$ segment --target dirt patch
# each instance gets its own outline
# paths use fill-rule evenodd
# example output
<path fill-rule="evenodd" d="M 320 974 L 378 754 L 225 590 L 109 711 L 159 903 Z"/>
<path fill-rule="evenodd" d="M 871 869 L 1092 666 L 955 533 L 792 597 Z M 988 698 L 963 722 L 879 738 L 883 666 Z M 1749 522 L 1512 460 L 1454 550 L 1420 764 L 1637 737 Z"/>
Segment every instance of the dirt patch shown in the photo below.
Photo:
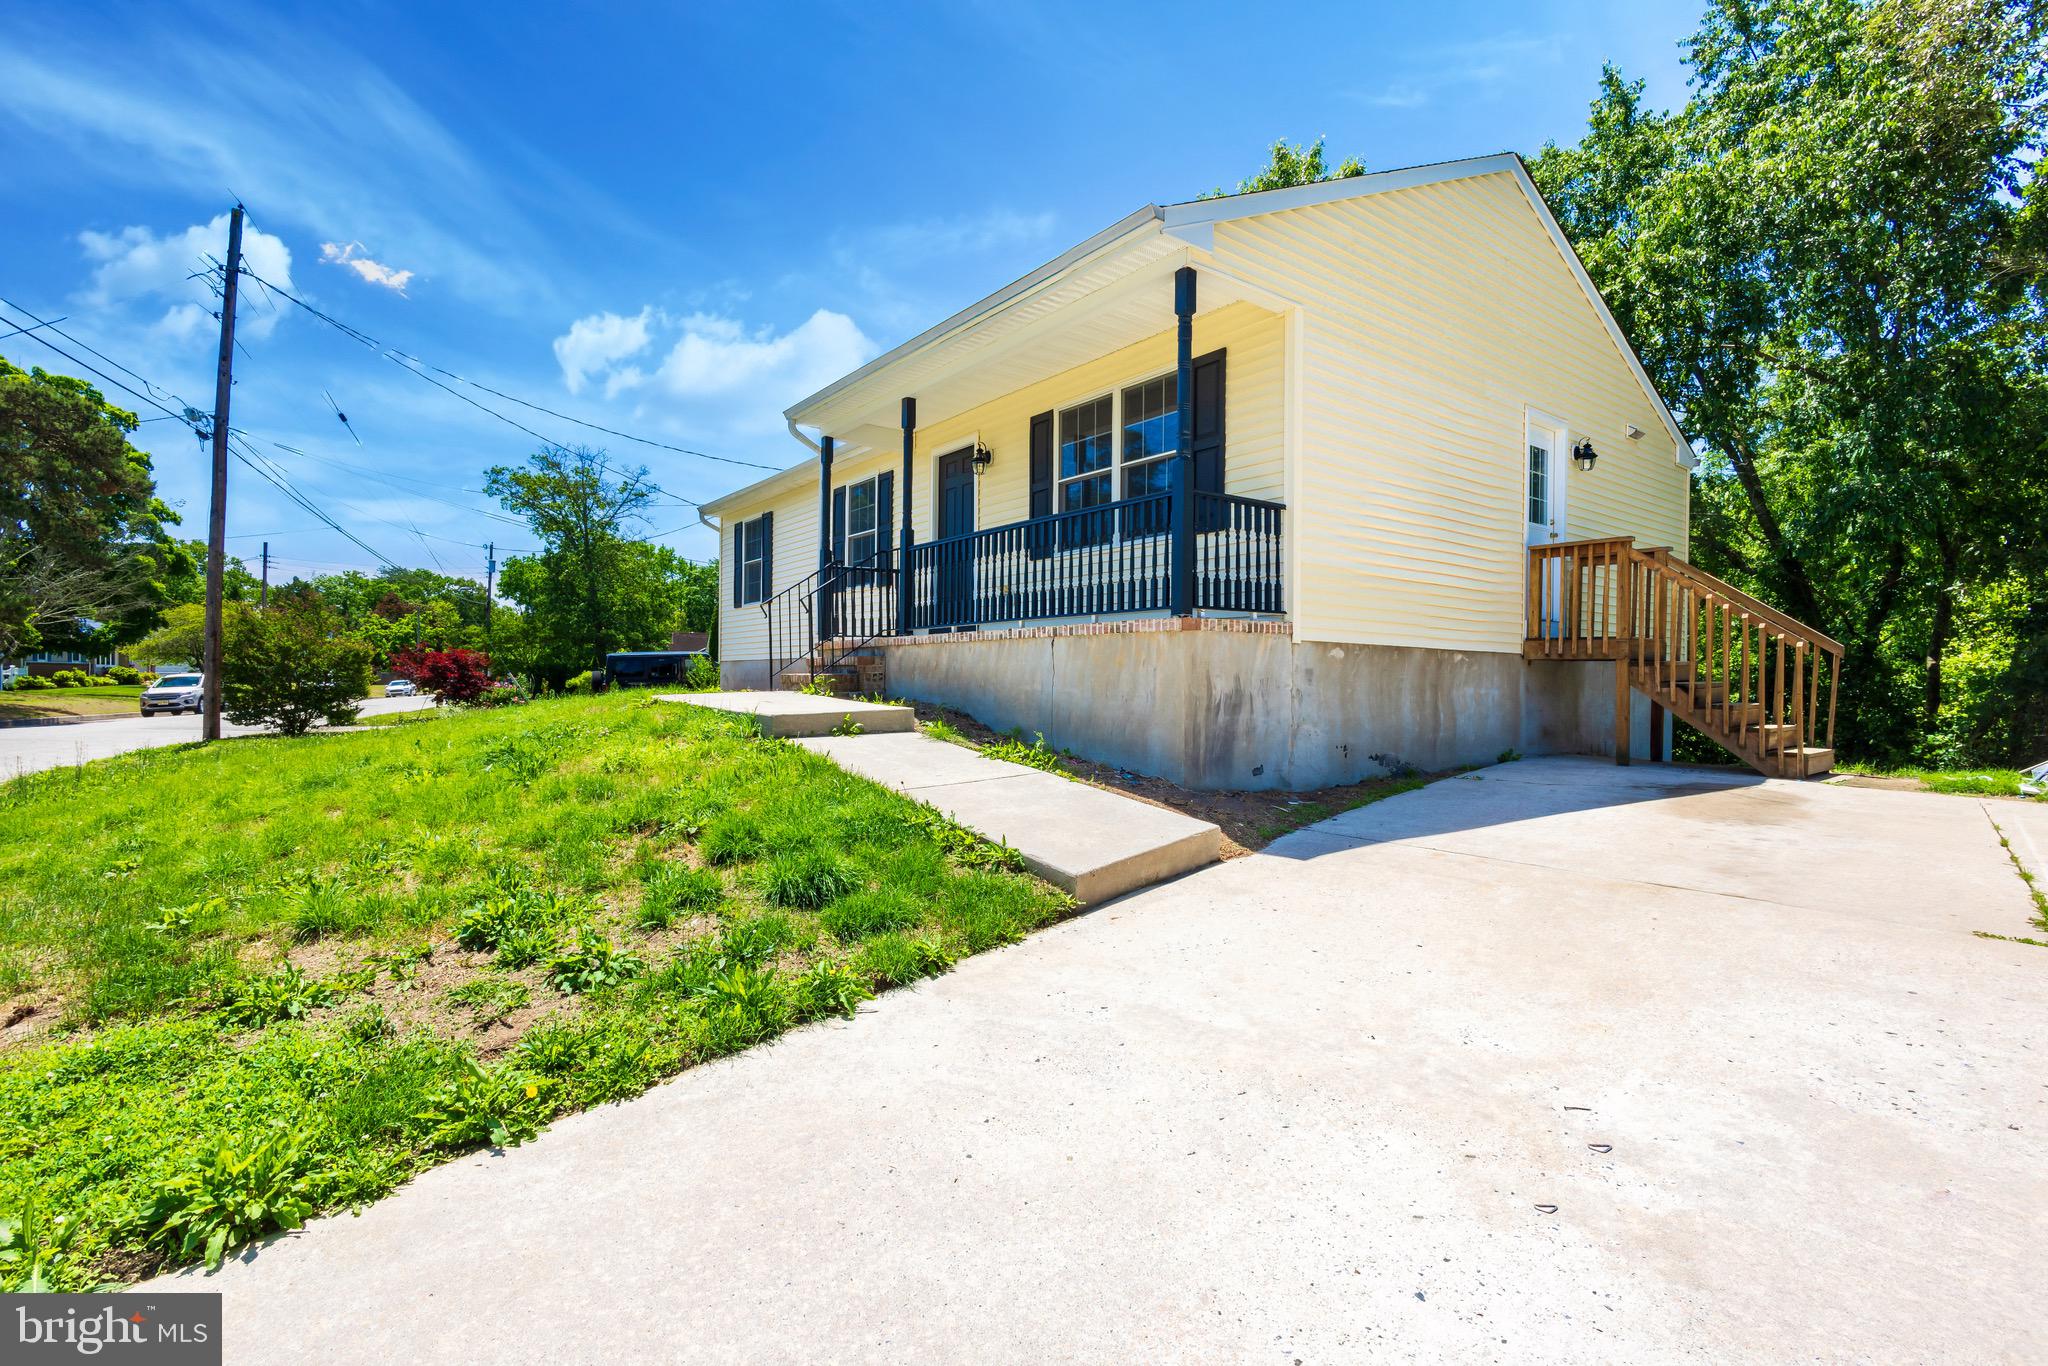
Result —
<path fill-rule="evenodd" d="M 1291 831 L 1458 770 L 1376 779 L 1356 784 L 1305 791 L 1213 791 L 1189 789 L 1164 779 L 1073 756 L 1061 756 L 1069 777 L 1217 825 L 1222 830 L 1221 857 L 1228 860 L 1254 853 Z M 919 723 L 942 720 L 975 747 L 1008 738 L 964 713 L 924 702 L 912 705 Z"/>

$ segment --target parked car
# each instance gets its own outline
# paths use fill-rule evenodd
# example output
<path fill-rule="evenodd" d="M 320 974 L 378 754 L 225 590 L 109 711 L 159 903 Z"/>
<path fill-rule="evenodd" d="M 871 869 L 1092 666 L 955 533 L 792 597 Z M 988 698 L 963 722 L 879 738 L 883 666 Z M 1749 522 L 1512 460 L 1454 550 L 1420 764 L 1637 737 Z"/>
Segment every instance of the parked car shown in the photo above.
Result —
<path fill-rule="evenodd" d="M 654 686 L 679 683 L 687 678 L 691 659 L 702 655 L 704 651 L 657 651 L 653 652 L 620 652 L 607 655 L 602 680 L 602 687 Z"/>
<path fill-rule="evenodd" d="M 201 710 L 203 698 L 203 677 L 195 672 L 163 676 L 140 694 L 140 713 L 147 717 L 167 712 L 174 714 L 188 711 L 197 715 Z"/>
<path fill-rule="evenodd" d="M 411 697 L 417 695 L 418 689 L 412 680 L 400 678 L 391 681 L 385 685 L 385 697 Z"/>

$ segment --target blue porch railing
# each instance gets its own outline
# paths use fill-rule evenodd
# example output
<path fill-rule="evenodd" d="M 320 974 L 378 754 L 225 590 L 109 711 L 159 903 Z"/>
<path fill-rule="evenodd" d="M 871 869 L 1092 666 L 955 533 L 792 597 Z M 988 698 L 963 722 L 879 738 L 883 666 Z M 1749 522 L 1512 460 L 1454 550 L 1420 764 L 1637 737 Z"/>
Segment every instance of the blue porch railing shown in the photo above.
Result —
<path fill-rule="evenodd" d="M 1175 601 L 1171 494 L 1154 493 L 913 546 L 906 565 L 910 628 L 914 630 L 955 629 L 998 623 L 1170 611 Z M 1198 610 L 1277 614 L 1283 610 L 1282 504 L 1199 491 L 1193 496 L 1193 551 L 1185 571 L 1192 577 L 1192 604 Z"/>

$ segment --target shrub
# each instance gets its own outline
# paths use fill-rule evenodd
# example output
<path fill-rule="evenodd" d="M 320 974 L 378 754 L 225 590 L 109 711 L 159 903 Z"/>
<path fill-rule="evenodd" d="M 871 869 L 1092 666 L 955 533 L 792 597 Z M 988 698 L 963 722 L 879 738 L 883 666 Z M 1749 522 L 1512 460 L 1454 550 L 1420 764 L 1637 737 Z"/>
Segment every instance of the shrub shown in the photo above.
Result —
<path fill-rule="evenodd" d="M 47 677 L 36 675 L 21 675 L 11 686 L 16 689 L 28 691 L 48 690 L 57 686 Z"/>
<path fill-rule="evenodd" d="M 516 685 L 497 685 L 489 688 L 473 699 L 471 705 L 481 708 L 493 708 L 526 703 L 530 699 L 523 687 Z"/>
<path fill-rule="evenodd" d="M 257 613 L 239 605 L 225 617 L 226 647 L 221 683 L 224 714 L 237 724 L 274 726 L 282 735 L 301 735 L 321 720 L 336 726 L 354 721 L 372 680 L 372 648 L 365 642 L 343 635 L 341 619 L 314 599 L 284 597 L 267 612 Z"/>
<path fill-rule="evenodd" d="M 815 910 L 854 892 L 861 885 L 857 874 L 842 858 L 820 850 L 795 850 L 776 855 L 766 866 L 762 892 L 770 904 L 797 909 Z"/>
<path fill-rule="evenodd" d="M 91 686 L 95 680 L 85 671 L 75 669 L 59 670 L 49 676 L 54 685 L 61 688 L 74 688 Z"/>
<path fill-rule="evenodd" d="M 432 692 L 440 702 L 464 705 L 473 704 L 493 688 L 488 657 L 477 651 L 459 648 L 439 651 L 402 651 L 392 654 L 391 663 L 393 672 L 414 682 L 423 690 Z"/>
<path fill-rule="evenodd" d="M 307 1188 L 305 1140 L 301 1132 L 281 1129 L 259 1137 L 224 1138 L 191 1167 L 165 1181 L 146 1215 L 151 1241 L 186 1259 L 202 1253 L 209 1269 L 219 1267 L 225 1252 L 274 1228 L 297 1229 L 315 1207 Z"/>
<path fill-rule="evenodd" d="M 107 670 L 105 676 L 108 681 L 123 686 L 138 686 L 145 680 L 141 671 L 131 666 L 123 665 L 114 665 Z"/>
<path fill-rule="evenodd" d="M 719 667 L 707 656 L 697 655 L 690 660 L 686 677 L 686 685 L 689 689 L 697 691 L 714 691 L 720 687 Z"/>
<path fill-rule="evenodd" d="M 569 678 L 563 685 L 563 691 L 568 694 L 589 695 L 593 690 L 592 671 L 586 670 Z"/>
<path fill-rule="evenodd" d="M 582 994 L 628 981 L 644 972 L 645 961 L 628 951 L 622 950 L 595 929 L 586 928 L 578 936 L 570 948 L 550 962 L 547 975 L 549 984 L 565 995 Z"/>

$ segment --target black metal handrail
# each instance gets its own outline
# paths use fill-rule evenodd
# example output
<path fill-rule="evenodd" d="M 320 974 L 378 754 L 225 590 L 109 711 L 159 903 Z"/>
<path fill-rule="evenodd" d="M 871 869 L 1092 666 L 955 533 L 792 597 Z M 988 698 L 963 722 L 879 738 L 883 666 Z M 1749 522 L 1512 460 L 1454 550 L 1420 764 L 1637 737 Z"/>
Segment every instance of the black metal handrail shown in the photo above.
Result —
<path fill-rule="evenodd" d="M 908 564 L 911 630 L 954 629 L 991 623 L 1170 610 L 1172 602 L 1172 495 L 1155 493 L 960 535 L 912 547 Z M 1201 611 L 1283 612 L 1283 503 L 1198 491 L 1194 496 L 1193 603 Z"/>
<path fill-rule="evenodd" d="M 895 631 L 898 591 L 893 548 L 884 548 L 855 565 L 831 564 L 761 603 L 768 627 L 769 687 L 775 687 L 783 672 L 808 657 L 813 672 L 827 672 L 877 637 Z M 815 647 L 830 643 L 830 652 L 818 652 Z"/>

